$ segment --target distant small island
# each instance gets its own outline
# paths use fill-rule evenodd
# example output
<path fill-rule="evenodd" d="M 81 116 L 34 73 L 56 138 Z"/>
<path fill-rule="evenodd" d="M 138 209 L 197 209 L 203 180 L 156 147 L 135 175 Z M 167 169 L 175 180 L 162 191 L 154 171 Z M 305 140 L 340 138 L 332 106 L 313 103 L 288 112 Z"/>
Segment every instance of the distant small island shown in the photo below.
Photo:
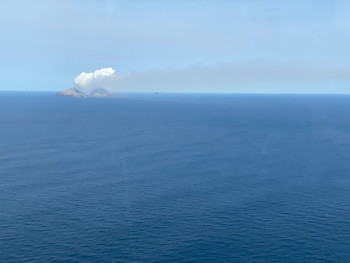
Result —
<path fill-rule="evenodd" d="M 108 97 L 113 95 L 113 94 L 106 90 L 102 88 L 95 89 L 89 93 L 85 93 L 75 88 L 69 88 L 62 92 L 56 94 L 56 96 L 63 96 L 80 97 L 84 98 L 95 97 Z"/>

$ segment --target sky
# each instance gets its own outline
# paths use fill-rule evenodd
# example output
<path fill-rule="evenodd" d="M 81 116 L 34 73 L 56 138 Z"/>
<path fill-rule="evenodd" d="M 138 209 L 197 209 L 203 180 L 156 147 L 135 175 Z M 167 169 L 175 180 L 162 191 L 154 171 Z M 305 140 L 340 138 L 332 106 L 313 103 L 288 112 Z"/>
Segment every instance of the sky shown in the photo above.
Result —
<path fill-rule="evenodd" d="M 32 0 L 4 0 L 0 5 L 0 90 L 11 90 L 60 91 L 74 86 L 76 77 L 83 72 L 90 73 L 103 68 L 113 68 L 116 76 L 110 85 L 113 90 L 123 92 L 232 92 L 255 93 L 350 93 L 350 15 L 350 1 L 344 0 L 210 0 L 146 0 L 142 1 L 132 0 Z"/>

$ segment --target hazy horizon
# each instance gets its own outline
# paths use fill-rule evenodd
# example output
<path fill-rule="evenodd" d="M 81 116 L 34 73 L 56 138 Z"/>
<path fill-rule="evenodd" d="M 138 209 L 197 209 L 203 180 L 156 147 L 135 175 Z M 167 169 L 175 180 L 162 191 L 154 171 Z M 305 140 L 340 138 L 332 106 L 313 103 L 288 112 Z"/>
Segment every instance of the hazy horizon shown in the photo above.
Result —
<path fill-rule="evenodd" d="M 104 68 L 113 68 L 116 80 L 108 83 L 108 88 L 116 92 L 228 93 L 313 93 L 350 94 L 349 59 L 350 30 L 348 26 L 350 3 L 342 0 L 280 2 L 271 0 L 259 1 L 226 1 L 204 2 L 196 0 L 190 1 L 107 1 L 29 1 L 18 0 L 4 3 L 0 17 L 3 35 L 0 70 L 1 83 L 0 90 L 47 91 L 61 91 L 75 86 L 74 79 L 83 72 L 91 73 Z"/>

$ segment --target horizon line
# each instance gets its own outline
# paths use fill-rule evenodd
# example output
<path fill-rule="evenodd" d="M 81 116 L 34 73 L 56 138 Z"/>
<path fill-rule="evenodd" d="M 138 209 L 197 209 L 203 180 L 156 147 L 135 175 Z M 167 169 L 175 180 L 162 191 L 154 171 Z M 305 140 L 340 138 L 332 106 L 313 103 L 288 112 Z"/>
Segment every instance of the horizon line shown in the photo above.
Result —
<path fill-rule="evenodd" d="M 113 92 L 112 95 L 123 94 L 147 94 L 152 95 L 152 94 L 156 95 L 165 94 L 169 95 L 174 94 L 195 95 L 206 94 L 210 95 L 225 94 L 234 95 L 232 94 L 249 95 L 350 95 L 350 92 L 346 93 L 328 93 L 322 92 L 324 93 L 306 92 L 225 92 L 210 92 L 206 91 L 194 92 L 186 92 L 182 91 L 178 92 L 156 91 L 146 91 L 142 92 L 136 91 L 129 91 L 127 92 L 124 91 L 120 92 Z M 21 92 L 26 93 L 57 93 L 62 92 L 62 90 L 56 91 L 33 90 L 0 90 L 0 94 L 2 92 L 12 92 L 17 93 Z"/>

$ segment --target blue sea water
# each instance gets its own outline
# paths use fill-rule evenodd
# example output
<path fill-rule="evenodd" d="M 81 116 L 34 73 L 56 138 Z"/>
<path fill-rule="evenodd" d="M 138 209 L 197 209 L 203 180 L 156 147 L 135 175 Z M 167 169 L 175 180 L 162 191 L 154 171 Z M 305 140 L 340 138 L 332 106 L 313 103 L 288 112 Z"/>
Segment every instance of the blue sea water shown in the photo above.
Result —
<path fill-rule="evenodd" d="M 51 93 L 11 93 L 1 92 L 0 97 L 0 262 L 324 262 L 350 262 L 350 96 L 320 95 L 127 95 L 111 99 L 84 99 L 56 97 Z"/>

